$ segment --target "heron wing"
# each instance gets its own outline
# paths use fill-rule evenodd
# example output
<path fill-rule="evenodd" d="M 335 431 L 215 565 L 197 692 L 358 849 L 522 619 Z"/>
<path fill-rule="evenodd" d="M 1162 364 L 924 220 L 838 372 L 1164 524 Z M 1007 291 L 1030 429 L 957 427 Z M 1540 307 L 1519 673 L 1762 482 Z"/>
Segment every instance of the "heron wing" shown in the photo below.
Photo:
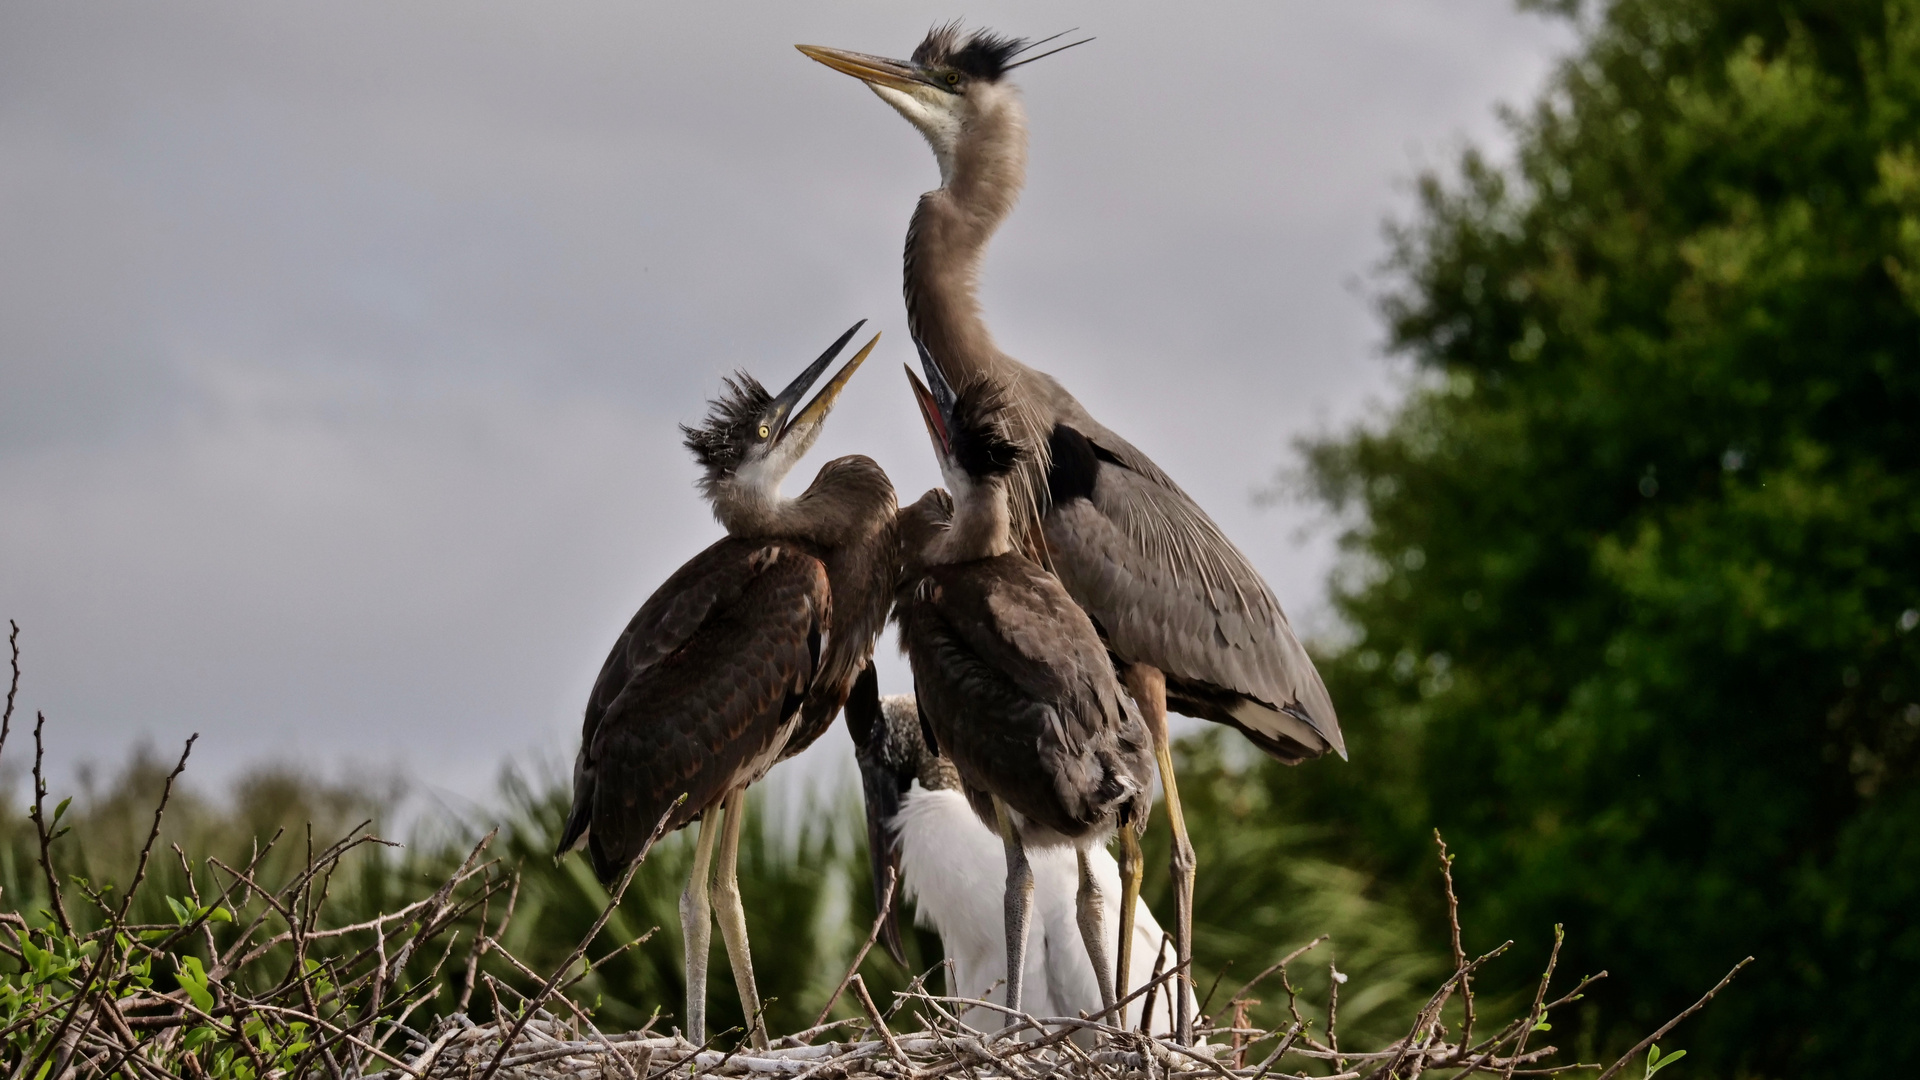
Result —
<path fill-rule="evenodd" d="M 1028 817 L 1067 836 L 1078 835 L 1134 789 L 1143 790 L 1151 769 L 1144 726 L 1121 692 L 1092 626 L 1050 575 L 1015 555 L 931 569 L 923 589 L 914 589 L 902 624 L 921 710 L 928 717 L 940 745 L 969 785 L 999 796 Z"/>
<path fill-rule="evenodd" d="M 1335 711 L 1319 674 L 1263 578 L 1209 517 L 1138 449 L 1082 414 L 1073 425 L 1057 425 L 1052 442 L 1053 504 L 1042 523 L 1049 558 L 1066 589 L 1093 619 L 1118 657 L 1159 667 L 1167 675 L 1170 706 L 1240 728 L 1271 754 L 1296 761 L 1331 749 L 1346 754 Z"/>
<path fill-rule="evenodd" d="M 567 851 L 585 836 L 599 877 L 610 881 L 632 860 L 676 799 L 686 794 L 667 827 L 679 828 L 716 804 L 729 790 L 759 777 L 781 751 L 801 702 L 818 670 L 823 643 L 831 626 L 831 598 L 825 568 L 815 556 L 789 543 L 726 538 L 682 567 L 646 602 L 614 647 L 589 698 L 575 771 L 574 806 L 559 850 Z"/>

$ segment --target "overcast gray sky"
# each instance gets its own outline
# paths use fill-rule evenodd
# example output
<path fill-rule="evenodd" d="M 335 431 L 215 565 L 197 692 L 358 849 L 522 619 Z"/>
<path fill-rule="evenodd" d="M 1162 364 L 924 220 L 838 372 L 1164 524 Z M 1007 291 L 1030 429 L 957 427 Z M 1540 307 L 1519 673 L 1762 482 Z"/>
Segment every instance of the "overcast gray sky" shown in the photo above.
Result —
<path fill-rule="evenodd" d="M 898 289 L 899 249 L 914 199 L 938 177 L 919 135 L 858 84 L 801 57 L 796 41 L 904 56 L 933 21 L 956 17 L 1030 37 L 1080 25 L 1097 42 L 1020 70 L 1033 130 L 1029 188 L 984 269 L 987 314 L 1006 349 L 1055 375 L 1184 484 L 1261 567 L 1290 612 L 1312 624 L 1331 557 L 1325 537 L 1299 539 L 1310 508 L 1257 509 L 1251 494 L 1291 459 L 1291 440 L 1348 423 L 1394 392 L 1365 282 L 1416 169 L 1450 160 L 1462 144 L 1504 145 L 1494 106 L 1531 99 L 1570 33 L 1495 0 L 1166 3 L 185 3 L 15 2 L 0 6 L 0 607 L 25 630 L 24 708 L 46 710 L 57 763 L 117 763 L 140 737 L 167 747 L 197 729 L 203 782 L 263 760 L 404 771 L 428 789 L 482 796 L 504 759 L 571 759 L 582 701 L 613 637 L 654 585 L 716 535 L 675 432 L 735 366 L 782 383 L 856 317 L 887 332 L 792 486 L 842 452 L 876 456 L 908 500 L 938 480 L 897 364 L 911 356 Z M 811 775 L 836 776 L 851 753 L 842 734 L 809 752 Z M 908 682 L 890 639 L 880 650 L 890 690 Z"/>

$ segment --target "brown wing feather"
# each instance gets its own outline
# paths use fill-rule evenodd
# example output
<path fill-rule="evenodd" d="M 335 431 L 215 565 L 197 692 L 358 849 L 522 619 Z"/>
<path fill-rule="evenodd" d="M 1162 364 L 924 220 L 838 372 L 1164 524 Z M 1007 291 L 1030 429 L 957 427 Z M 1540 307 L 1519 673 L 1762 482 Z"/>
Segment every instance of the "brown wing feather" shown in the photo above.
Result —
<path fill-rule="evenodd" d="M 1153 766 L 1145 726 L 1119 686 L 1093 627 L 1052 576 L 1018 556 L 931 568 L 921 581 L 904 590 L 899 608 L 903 637 L 914 673 L 917 700 L 938 742 L 969 787 L 998 795 L 1024 815 L 1066 836 L 1078 836 L 1120 806 L 1143 814 Z"/>
<path fill-rule="evenodd" d="M 732 788 L 756 778 L 776 758 L 819 667 L 821 649 L 831 623 L 831 599 L 825 568 L 817 558 L 792 543 L 727 538 L 716 543 L 676 572 L 645 604 L 616 644 L 590 696 L 575 773 L 574 804 L 560 850 L 569 850 L 585 834 L 597 875 L 610 881 L 631 861 L 675 798 L 688 795 L 668 824 L 676 830 L 713 806 Z"/>
<path fill-rule="evenodd" d="M 856 455 L 836 460 L 823 467 L 814 488 L 832 484 L 840 491 L 858 491 L 845 501 L 867 504 L 856 516 L 861 528 L 849 530 L 832 548 L 821 553 L 826 565 L 834 600 L 833 632 L 823 655 L 821 671 L 803 707 L 802 721 L 783 752 L 783 759 L 801 753 L 828 730 L 847 699 L 856 678 L 871 662 L 875 640 L 887 622 L 900 560 L 894 514 L 896 497 L 884 471 L 871 459 Z"/>

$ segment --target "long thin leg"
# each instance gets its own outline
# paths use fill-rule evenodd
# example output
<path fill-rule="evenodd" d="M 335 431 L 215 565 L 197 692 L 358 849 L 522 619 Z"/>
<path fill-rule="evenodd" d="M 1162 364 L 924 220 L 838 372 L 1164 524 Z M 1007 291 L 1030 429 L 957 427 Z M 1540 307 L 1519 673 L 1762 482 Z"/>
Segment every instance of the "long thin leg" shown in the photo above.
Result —
<path fill-rule="evenodd" d="M 692 870 L 680 900 L 680 913 L 685 951 L 686 985 L 686 1037 L 697 1045 L 705 1041 L 706 986 L 712 922 L 709 888 L 710 869 L 715 837 L 720 831 L 713 818 L 718 808 L 709 808 L 702 816 Z"/>
<path fill-rule="evenodd" d="M 1094 874 L 1089 854 L 1085 849 L 1076 849 L 1079 872 L 1078 892 L 1076 897 L 1078 925 L 1098 983 L 1103 1008 L 1111 1008 L 1116 1000 L 1114 993 L 1114 975 L 1106 948 L 1107 940 L 1106 900 L 1100 883 Z"/>
<path fill-rule="evenodd" d="M 749 1036 L 753 1047 L 764 1048 L 767 1042 L 761 1003 L 753 971 L 744 911 L 737 880 L 737 863 L 740 834 L 746 811 L 746 790 L 744 786 L 729 793 L 724 805 L 725 820 L 715 872 L 715 910 L 746 1018 L 750 1026 Z"/>
<path fill-rule="evenodd" d="M 1123 998 L 1134 989 L 1131 978 L 1131 966 L 1138 901 L 1144 868 L 1140 845 L 1140 835 L 1132 823 L 1123 823 L 1120 827 L 1120 848 L 1119 867 L 1121 883 L 1120 932 L 1117 954 L 1115 989 L 1117 997 Z M 1123 1014 L 1108 1021 L 1117 1025 L 1126 1026 Z"/>
<path fill-rule="evenodd" d="M 1014 824 L 1011 810 L 996 796 L 993 801 L 996 819 L 1006 849 L 1007 873 L 1005 892 L 1005 925 L 1007 957 L 1006 1005 L 1016 1013 L 1021 1010 L 1024 969 L 1028 930 L 1032 913 L 1034 885 L 1032 871 L 1022 841 Z"/>
<path fill-rule="evenodd" d="M 1176 1041 L 1183 1045 L 1192 1044 L 1192 1023 L 1188 1005 L 1193 999 L 1191 956 L 1191 934 L 1196 858 L 1187 833 L 1172 760 L 1167 720 L 1164 674 L 1157 668 L 1142 664 L 1132 664 L 1125 671 L 1126 686 L 1139 705 L 1151 731 L 1172 833 L 1171 867 L 1175 886 L 1176 912 L 1174 932 L 1177 972 L 1176 985 L 1173 989 Z"/>

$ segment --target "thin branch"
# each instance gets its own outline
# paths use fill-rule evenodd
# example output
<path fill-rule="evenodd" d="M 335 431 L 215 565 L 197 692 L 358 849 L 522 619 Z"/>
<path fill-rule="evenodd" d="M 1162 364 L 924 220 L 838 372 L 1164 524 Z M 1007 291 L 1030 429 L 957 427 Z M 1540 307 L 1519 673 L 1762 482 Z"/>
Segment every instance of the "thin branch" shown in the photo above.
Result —
<path fill-rule="evenodd" d="M 911 1075 L 916 1071 L 910 1059 L 905 1055 L 886 1022 L 875 1005 L 862 978 L 856 973 L 851 980 L 852 989 L 877 1033 L 885 1043 L 892 1057 Z M 893 875 L 889 872 L 890 883 Z"/>
<path fill-rule="evenodd" d="M 1292 951 L 1260 972 L 1228 997 L 1229 1001 L 1242 998 L 1260 983 L 1277 971 L 1281 970 L 1293 961 L 1329 939 L 1330 935 L 1323 934 Z"/>
<path fill-rule="evenodd" d="M 1451 947 L 1463 1001 L 1464 1017 L 1459 1042 L 1464 1045 L 1470 1043 L 1475 1020 L 1474 1000 L 1470 978 L 1465 972 L 1466 958 L 1463 949 L 1458 900 L 1451 872 L 1452 857 L 1439 830 L 1436 826 L 1434 836 L 1438 848 L 1448 905 Z"/>
<path fill-rule="evenodd" d="M 884 926 L 892 907 L 897 881 L 897 872 L 893 867 L 889 867 L 880 905 L 869 934 L 861 948 L 856 953 L 846 973 L 827 1000 L 811 1027 L 817 1028 L 825 1024 L 832 1009 L 855 976 L 859 967 L 875 944 Z"/>
<path fill-rule="evenodd" d="M 673 815 L 687 799 L 683 793 L 663 814 L 637 856 L 629 865 L 610 898 L 589 930 L 527 1005 L 510 1033 L 503 1037 L 501 1046 L 479 1080 L 491 1080 L 506 1058 L 514 1040 L 533 1017 L 540 1004 L 552 993 L 574 963 L 582 956 L 610 918 L 637 872 L 666 828 Z"/>
<path fill-rule="evenodd" d="M 0 714 L 0 752 L 4 752 L 4 747 L 9 733 L 21 677 L 20 656 L 18 641 L 20 630 L 17 623 L 9 619 L 10 632 L 8 640 L 11 653 L 11 679 L 5 701 L 4 712 Z"/>
<path fill-rule="evenodd" d="M 1564 926 L 1557 923 L 1554 928 L 1554 942 L 1547 965 L 1538 984 L 1535 997 L 1504 1075 L 1504 1080 L 1511 1080 L 1520 1056 L 1524 1054 L 1526 1045 L 1532 1032 L 1544 1021 L 1543 1005 L 1548 987 L 1557 964 L 1557 958 L 1564 941 Z"/>
<path fill-rule="evenodd" d="M 1732 981 L 1742 969 L 1753 962 L 1754 957 L 1748 956 L 1735 965 L 1721 980 L 1700 999 L 1637 1044 L 1595 1079 L 1607 1080 L 1616 1074 L 1632 1059 L 1643 1052 L 1680 1023 L 1701 1009 Z"/>
<path fill-rule="evenodd" d="M 175 781 L 183 773 L 192 749 L 200 734 L 194 732 L 186 741 L 177 764 L 165 779 L 162 792 L 155 809 L 150 832 L 140 852 L 134 876 L 124 895 L 115 921 L 124 921 L 138 890 L 144 882 L 151 853 L 160 833 L 164 813 L 170 799 Z"/>
<path fill-rule="evenodd" d="M 72 925 L 65 910 L 60 882 L 51 860 L 51 845 L 57 837 L 44 815 L 44 801 L 47 791 L 43 773 L 44 751 L 43 731 L 45 722 L 44 713 L 37 713 L 34 731 L 35 755 L 31 773 L 34 786 L 34 802 L 29 815 L 35 825 L 39 846 L 39 861 L 49 888 L 49 901 L 51 910 L 64 933 L 69 936 L 74 935 Z"/>

